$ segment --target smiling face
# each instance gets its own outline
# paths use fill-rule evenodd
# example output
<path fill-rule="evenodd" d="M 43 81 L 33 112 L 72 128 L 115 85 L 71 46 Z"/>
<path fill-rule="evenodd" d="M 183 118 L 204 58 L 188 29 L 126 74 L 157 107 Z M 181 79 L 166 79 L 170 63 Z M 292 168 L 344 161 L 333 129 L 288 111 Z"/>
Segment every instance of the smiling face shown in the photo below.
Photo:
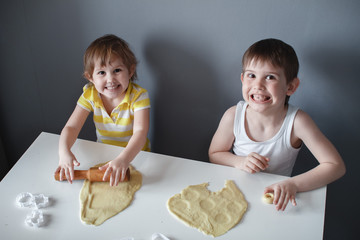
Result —
<path fill-rule="evenodd" d="M 244 69 L 243 73 L 241 74 L 242 88 L 242 92 L 244 100 L 248 103 L 250 107 L 259 112 L 265 111 L 269 109 L 276 108 L 280 108 L 284 109 L 286 96 L 292 95 L 295 91 L 298 85 L 298 79 L 295 79 L 289 83 L 287 83 L 285 74 L 282 68 L 273 66 L 273 65 L 266 61 L 256 61 L 252 60 Z"/>
<path fill-rule="evenodd" d="M 133 74 L 133 67 L 129 70 L 124 64 L 121 58 L 113 54 L 106 65 L 102 65 L 100 59 L 96 59 L 93 72 L 91 76 L 88 76 L 88 80 L 93 83 L 96 89 L 100 94 L 104 98 L 108 100 L 114 101 L 118 100 L 120 103 L 126 93 L 129 83 L 130 79 Z"/>

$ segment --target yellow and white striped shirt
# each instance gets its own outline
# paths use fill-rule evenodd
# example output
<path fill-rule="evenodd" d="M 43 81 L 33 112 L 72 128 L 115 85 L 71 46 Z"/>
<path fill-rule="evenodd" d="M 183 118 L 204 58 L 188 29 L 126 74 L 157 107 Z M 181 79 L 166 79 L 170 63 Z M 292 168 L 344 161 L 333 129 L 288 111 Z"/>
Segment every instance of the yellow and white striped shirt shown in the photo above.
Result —
<path fill-rule="evenodd" d="M 133 134 L 134 113 L 139 110 L 150 108 L 150 101 L 147 90 L 134 83 L 130 82 L 127 91 L 123 100 L 117 107 L 112 110 L 110 117 L 105 109 L 100 96 L 93 84 L 89 83 L 84 86 L 83 93 L 80 97 L 77 103 L 79 106 L 90 112 L 93 112 L 93 118 L 96 129 L 97 139 L 98 142 L 125 147 Z M 150 143 L 148 138 L 142 150 L 150 151 Z"/>

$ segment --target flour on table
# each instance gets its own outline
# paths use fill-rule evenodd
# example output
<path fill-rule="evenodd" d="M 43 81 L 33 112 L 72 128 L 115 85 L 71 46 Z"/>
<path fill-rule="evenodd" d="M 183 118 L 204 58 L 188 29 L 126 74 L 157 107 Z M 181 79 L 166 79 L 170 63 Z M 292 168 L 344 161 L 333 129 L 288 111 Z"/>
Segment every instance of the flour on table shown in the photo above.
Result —
<path fill-rule="evenodd" d="M 142 176 L 140 172 L 135 170 L 131 165 L 130 168 L 130 181 L 126 182 L 119 182 L 118 186 L 110 186 L 108 182 L 92 182 L 85 180 L 82 188 L 80 192 L 81 219 L 84 223 L 98 226 L 108 219 L 112 217 L 122 211 L 129 206 L 132 201 L 134 195 L 137 190 L 141 188 L 142 182 Z"/>
<path fill-rule="evenodd" d="M 167 203 L 168 210 L 179 219 L 189 226 L 196 228 L 200 231 L 208 235 L 211 235 L 215 237 L 222 235 L 239 223 L 247 208 L 247 203 L 242 193 L 231 180 L 226 180 L 224 188 L 217 192 L 211 192 L 207 189 L 208 183 L 190 186 L 182 190 L 181 194 L 177 194 L 170 198 Z"/>

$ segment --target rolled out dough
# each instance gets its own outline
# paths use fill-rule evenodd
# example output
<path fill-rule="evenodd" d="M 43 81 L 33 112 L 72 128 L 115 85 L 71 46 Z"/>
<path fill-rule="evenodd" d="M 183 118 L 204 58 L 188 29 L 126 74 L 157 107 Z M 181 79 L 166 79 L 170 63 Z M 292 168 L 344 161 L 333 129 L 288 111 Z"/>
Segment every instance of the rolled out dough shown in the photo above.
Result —
<path fill-rule="evenodd" d="M 167 205 L 169 212 L 186 224 L 199 230 L 208 235 L 211 235 L 215 237 L 219 236 L 225 233 L 237 224 L 241 219 L 247 208 L 247 203 L 242 193 L 231 180 L 226 180 L 224 188 L 217 192 L 211 192 L 207 189 L 208 183 L 205 183 L 197 185 L 193 185 L 183 189 L 181 193 L 175 195 L 168 200 Z"/>
<path fill-rule="evenodd" d="M 82 188 L 80 192 L 81 219 L 84 223 L 98 226 L 108 219 L 112 217 L 120 212 L 129 206 L 131 202 L 136 191 L 141 188 L 142 182 L 142 176 L 140 172 L 134 169 L 134 167 L 130 166 L 130 181 L 126 182 L 121 182 L 116 186 L 110 186 L 108 182 L 92 182 L 85 180 Z"/>

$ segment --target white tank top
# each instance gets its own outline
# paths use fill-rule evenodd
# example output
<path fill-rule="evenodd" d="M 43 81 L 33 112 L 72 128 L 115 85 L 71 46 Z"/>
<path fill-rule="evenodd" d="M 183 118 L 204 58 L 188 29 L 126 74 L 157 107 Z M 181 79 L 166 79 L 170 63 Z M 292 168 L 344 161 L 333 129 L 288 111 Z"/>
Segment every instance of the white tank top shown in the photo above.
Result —
<path fill-rule="evenodd" d="M 255 142 L 249 138 L 245 130 L 245 114 L 248 103 L 241 101 L 237 104 L 234 122 L 234 132 L 235 140 L 233 146 L 233 151 L 236 155 L 243 156 L 247 156 L 250 152 L 255 152 L 270 159 L 268 168 L 264 172 L 288 176 L 290 176 L 300 148 L 293 148 L 291 144 L 291 135 L 293 124 L 298 108 L 295 107 L 289 104 L 287 113 L 283 123 L 278 133 L 270 139 L 262 142 Z"/>

